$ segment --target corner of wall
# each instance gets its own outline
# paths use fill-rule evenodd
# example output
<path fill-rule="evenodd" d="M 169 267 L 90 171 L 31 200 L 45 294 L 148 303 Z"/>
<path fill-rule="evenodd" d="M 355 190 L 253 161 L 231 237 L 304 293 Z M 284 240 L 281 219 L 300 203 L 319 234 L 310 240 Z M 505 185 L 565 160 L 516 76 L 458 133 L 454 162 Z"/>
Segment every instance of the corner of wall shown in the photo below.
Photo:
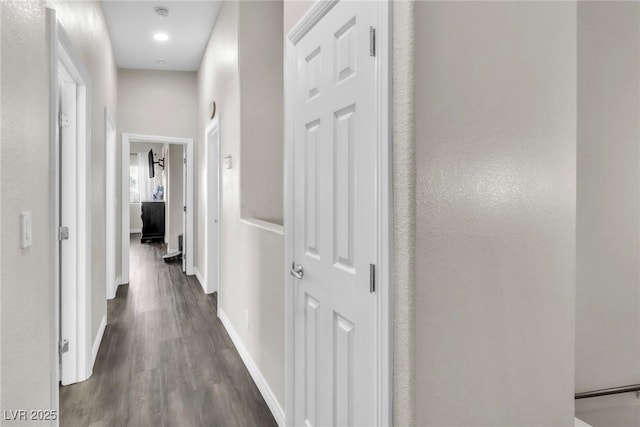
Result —
<path fill-rule="evenodd" d="M 415 270 L 415 188 L 416 176 L 415 153 L 415 106 L 414 102 L 415 84 L 414 80 L 415 36 L 414 0 L 393 3 L 392 41 L 393 59 L 393 177 L 394 187 L 393 265 L 394 306 L 393 311 L 394 361 L 393 382 L 393 424 L 405 426 L 415 425 Z"/>

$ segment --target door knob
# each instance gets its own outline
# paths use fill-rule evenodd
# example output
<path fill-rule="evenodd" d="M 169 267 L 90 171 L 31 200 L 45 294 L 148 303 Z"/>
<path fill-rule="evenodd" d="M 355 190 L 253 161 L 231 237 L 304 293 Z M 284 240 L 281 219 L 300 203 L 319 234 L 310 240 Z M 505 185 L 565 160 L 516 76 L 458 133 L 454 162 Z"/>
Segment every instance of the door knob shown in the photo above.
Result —
<path fill-rule="evenodd" d="M 302 279 L 304 274 L 303 267 L 301 264 L 297 264 L 293 261 L 292 266 L 290 271 L 290 275 L 298 279 Z"/>

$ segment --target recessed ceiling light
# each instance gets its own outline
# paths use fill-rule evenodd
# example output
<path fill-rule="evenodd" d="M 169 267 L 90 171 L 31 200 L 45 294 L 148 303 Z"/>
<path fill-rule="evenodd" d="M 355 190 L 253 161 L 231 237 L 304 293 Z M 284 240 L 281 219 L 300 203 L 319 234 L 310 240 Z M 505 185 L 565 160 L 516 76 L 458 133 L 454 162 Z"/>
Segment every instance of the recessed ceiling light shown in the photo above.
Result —
<path fill-rule="evenodd" d="M 170 38 L 169 37 L 166 33 L 158 33 L 154 34 L 154 39 L 158 41 L 166 41 Z"/>
<path fill-rule="evenodd" d="M 163 65 L 167 62 L 165 60 L 159 59 L 161 60 L 157 60 L 157 62 L 159 65 Z"/>

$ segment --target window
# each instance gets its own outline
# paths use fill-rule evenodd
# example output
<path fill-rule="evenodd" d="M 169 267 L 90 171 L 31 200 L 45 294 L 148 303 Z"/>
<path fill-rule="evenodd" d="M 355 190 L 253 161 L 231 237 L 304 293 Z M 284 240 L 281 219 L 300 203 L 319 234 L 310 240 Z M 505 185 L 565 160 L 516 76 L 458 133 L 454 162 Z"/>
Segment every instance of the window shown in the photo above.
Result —
<path fill-rule="evenodd" d="M 131 156 L 130 161 L 130 195 L 130 203 L 140 203 L 140 192 L 139 173 L 139 169 L 137 160 L 137 156 Z"/>

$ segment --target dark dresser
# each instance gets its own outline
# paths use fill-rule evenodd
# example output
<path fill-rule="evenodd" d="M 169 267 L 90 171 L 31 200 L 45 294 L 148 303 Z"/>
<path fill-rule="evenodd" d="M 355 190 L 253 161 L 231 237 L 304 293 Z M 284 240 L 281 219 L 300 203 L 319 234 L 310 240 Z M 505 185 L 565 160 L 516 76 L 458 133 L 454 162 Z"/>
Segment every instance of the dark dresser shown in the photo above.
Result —
<path fill-rule="evenodd" d="M 142 234 L 141 241 L 142 243 L 155 240 L 159 240 L 164 241 L 165 229 L 165 203 L 162 201 L 152 201 L 150 202 L 142 202 L 141 211 L 141 216 L 143 225 L 142 228 Z"/>

